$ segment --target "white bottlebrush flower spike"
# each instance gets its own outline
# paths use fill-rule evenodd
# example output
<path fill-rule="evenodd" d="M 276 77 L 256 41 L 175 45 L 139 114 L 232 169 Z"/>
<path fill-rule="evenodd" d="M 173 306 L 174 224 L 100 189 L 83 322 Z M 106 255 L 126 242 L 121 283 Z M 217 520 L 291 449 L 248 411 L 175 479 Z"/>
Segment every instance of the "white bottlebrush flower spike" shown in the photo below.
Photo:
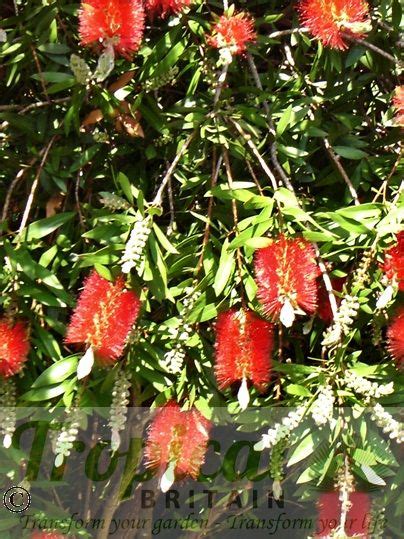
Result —
<path fill-rule="evenodd" d="M 332 388 L 330 386 L 326 386 L 321 388 L 320 392 L 317 398 L 314 402 L 311 408 L 311 414 L 316 425 L 320 428 L 326 424 L 331 422 L 333 418 L 333 408 L 335 399 Z"/>
<path fill-rule="evenodd" d="M 0 379 L 0 438 L 3 437 L 3 448 L 9 448 L 12 443 L 12 437 L 15 430 L 16 422 L 16 390 L 14 382 L 10 379 Z"/>
<path fill-rule="evenodd" d="M 66 457 L 70 455 L 73 444 L 76 441 L 80 426 L 81 418 L 81 412 L 75 405 L 71 408 L 66 410 L 67 417 L 65 421 L 54 445 L 55 461 L 55 466 L 58 467 L 62 465 Z"/>
<path fill-rule="evenodd" d="M 144 258 L 144 251 L 146 243 L 151 231 L 151 219 L 138 216 L 137 220 L 134 224 L 129 239 L 126 244 L 124 252 L 120 261 L 123 273 L 129 273 L 133 268 L 137 271 L 139 271 L 142 262 Z"/>
<path fill-rule="evenodd" d="M 113 451 L 117 451 L 121 443 L 121 439 L 120 432 L 125 428 L 127 416 L 127 406 L 129 403 L 129 398 L 130 394 L 129 389 L 131 384 L 128 375 L 125 371 L 118 371 L 112 392 L 112 402 L 110 411 L 109 426 L 111 429 L 111 447 Z"/>

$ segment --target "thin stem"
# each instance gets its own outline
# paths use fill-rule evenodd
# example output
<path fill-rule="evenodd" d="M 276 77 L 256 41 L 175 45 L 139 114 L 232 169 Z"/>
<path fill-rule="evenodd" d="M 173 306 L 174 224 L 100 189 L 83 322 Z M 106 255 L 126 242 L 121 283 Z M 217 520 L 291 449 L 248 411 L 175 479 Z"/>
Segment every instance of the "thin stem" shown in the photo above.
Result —
<path fill-rule="evenodd" d="M 72 98 L 69 97 L 65 98 L 60 98 L 52 100 L 46 101 L 37 102 L 29 105 L 21 109 L 18 114 L 23 114 L 31 110 L 44 107 L 47 106 L 57 104 L 68 102 L 68 101 Z"/>
<path fill-rule="evenodd" d="M 336 299 L 333 290 L 331 280 L 327 271 L 327 269 L 321 257 L 318 245 L 314 242 L 314 246 L 319 268 L 322 274 L 322 278 L 327 292 L 333 317 L 335 319 L 338 309 Z"/>
<path fill-rule="evenodd" d="M 47 101 L 42 101 L 36 102 L 26 106 L 22 106 L 17 104 L 0 105 L 0 111 L 8 111 L 19 110 L 18 114 L 23 114 L 31 110 L 48 106 L 61 103 L 68 102 L 72 97 L 66 97 L 64 98 L 59 98 Z"/>
<path fill-rule="evenodd" d="M 162 181 L 155 197 L 152 202 L 152 206 L 161 206 L 163 193 L 165 188 L 169 182 L 179 162 L 185 153 L 195 136 L 197 131 L 195 129 L 184 143 L 179 151 L 176 155 L 173 161 L 167 171 Z"/>
<path fill-rule="evenodd" d="M 229 120 L 246 142 L 248 146 L 257 159 L 261 166 L 264 171 L 270 180 L 274 191 L 278 189 L 277 181 L 274 175 L 259 152 L 252 139 L 250 135 L 244 132 L 240 125 L 233 119 L 229 117 Z"/>
<path fill-rule="evenodd" d="M 46 149 L 42 149 L 39 155 L 32 158 L 28 165 L 20 169 L 15 177 L 11 183 L 7 192 L 2 212 L 2 221 L 4 222 L 7 218 L 8 210 L 13 192 L 17 185 L 24 175 L 35 163 L 45 150 Z"/>
<path fill-rule="evenodd" d="M 222 69 L 219 75 L 215 92 L 214 100 L 213 103 L 215 109 L 217 105 L 218 104 L 223 87 L 227 77 L 228 69 L 230 65 L 231 61 L 229 61 L 224 64 Z"/>
<path fill-rule="evenodd" d="M 44 166 L 49 152 L 53 144 L 56 139 L 56 135 L 54 135 L 47 145 L 45 149 L 39 166 L 31 188 L 29 196 L 27 202 L 20 225 L 18 231 L 18 235 L 21 235 L 22 231 L 25 229 L 29 216 L 35 195 L 39 182 L 40 175 Z"/>
<path fill-rule="evenodd" d="M 80 180 L 82 176 L 82 172 L 80 168 L 79 170 L 76 177 L 75 186 L 75 197 L 76 205 L 79 217 L 80 224 L 83 229 L 85 228 L 84 221 L 81 209 L 80 199 L 79 196 Z"/>
<path fill-rule="evenodd" d="M 213 211 L 214 199 L 212 195 L 209 200 L 208 206 L 207 219 L 205 226 L 204 234 L 201 253 L 199 258 L 195 272 L 195 276 L 198 274 L 202 266 L 206 247 L 208 243 L 209 239 L 211 224 L 211 219 Z M 212 173 L 210 185 L 211 191 L 216 185 L 220 170 L 223 161 L 223 157 L 221 154 Z"/>
<path fill-rule="evenodd" d="M 345 182 L 349 190 L 351 195 L 354 200 L 355 205 L 360 205 L 360 203 L 357 192 L 345 170 L 341 164 L 340 159 L 335 153 L 329 142 L 328 138 L 324 138 L 323 142 L 326 150 L 329 156 L 337 168 Z"/>
<path fill-rule="evenodd" d="M 285 173 L 282 167 L 279 162 L 277 155 L 277 151 L 276 132 L 273 122 L 268 102 L 264 98 L 263 102 L 263 106 L 267 116 L 268 125 L 270 134 L 273 138 L 270 149 L 271 153 L 271 158 L 274 166 L 282 180 L 284 184 L 288 189 L 293 191 L 293 187 L 288 177 Z M 250 53 L 247 53 L 247 58 L 252 76 L 256 85 L 259 90 L 263 92 L 263 88 L 259 74 L 255 63 L 253 57 Z"/>
<path fill-rule="evenodd" d="M 30 46 L 31 50 L 37 69 L 41 84 L 43 93 L 47 101 L 51 101 L 50 100 L 47 90 L 41 67 L 38 56 L 36 52 L 35 47 L 31 44 Z"/>
<path fill-rule="evenodd" d="M 390 172 L 383 182 L 381 186 L 376 193 L 374 197 L 372 202 L 375 203 L 381 194 L 383 195 L 383 200 L 385 203 L 386 194 L 386 190 L 389 182 L 395 173 L 397 169 L 399 164 L 401 163 L 402 153 L 403 153 L 401 144 L 400 143 L 399 153 L 395 162 Z"/>
<path fill-rule="evenodd" d="M 287 29 L 280 31 L 276 31 L 268 35 L 267 38 L 272 39 L 276 39 L 276 38 L 294 34 L 299 33 L 301 34 L 310 32 L 309 31 L 309 29 L 305 27 L 297 28 Z"/>
<path fill-rule="evenodd" d="M 168 196 L 170 215 L 170 221 L 167 229 L 167 233 L 171 233 L 176 229 L 175 216 L 175 209 L 173 192 L 172 185 L 172 178 L 168 183 Z"/>
<path fill-rule="evenodd" d="M 239 246 L 236 250 L 236 255 L 238 275 L 240 283 L 240 287 L 242 307 L 244 308 L 246 307 L 246 303 L 243 286 L 242 271 L 242 265 L 241 252 Z M 223 156 L 226 172 L 229 188 L 233 190 L 233 177 L 230 164 L 229 155 L 227 149 L 223 148 Z M 234 225 L 234 229 L 236 236 L 238 233 L 238 218 L 237 205 L 235 199 L 231 200 L 232 205 L 232 209 Z"/>
<path fill-rule="evenodd" d="M 263 196 L 265 196 L 262 188 L 254 171 L 249 161 L 247 160 L 246 159 L 246 164 L 251 176 L 252 177 L 254 182 L 256 185 L 260 195 Z"/>
<path fill-rule="evenodd" d="M 353 37 L 351 34 L 343 32 L 342 34 L 344 38 L 353 43 L 356 43 L 365 47 L 382 56 L 398 66 L 402 67 L 403 63 L 399 60 L 385 51 L 381 49 L 375 45 L 361 38 L 357 37 Z"/>

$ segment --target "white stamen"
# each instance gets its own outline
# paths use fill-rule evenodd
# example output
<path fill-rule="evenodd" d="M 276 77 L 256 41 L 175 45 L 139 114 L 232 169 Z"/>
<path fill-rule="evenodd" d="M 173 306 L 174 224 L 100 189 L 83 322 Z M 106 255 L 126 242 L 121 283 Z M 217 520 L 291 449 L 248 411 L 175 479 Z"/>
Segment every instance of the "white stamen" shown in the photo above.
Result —
<path fill-rule="evenodd" d="M 94 353 L 92 347 L 90 346 L 84 355 L 79 361 L 77 368 L 77 376 L 79 380 L 88 376 L 91 372 L 92 368 L 94 364 Z"/>
<path fill-rule="evenodd" d="M 247 381 L 245 377 L 244 376 L 238 392 L 237 398 L 240 405 L 241 410 L 245 410 L 247 408 L 250 401 L 250 395 L 248 390 Z"/>
<path fill-rule="evenodd" d="M 4 437 L 3 441 L 3 445 L 6 449 L 10 447 L 12 442 L 12 436 L 10 434 L 6 434 Z"/>
<path fill-rule="evenodd" d="M 390 285 L 388 285 L 384 291 L 381 294 L 378 299 L 376 303 L 376 308 L 379 310 L 384 309 L 391 300 L 393 296 L 394 290 L 394 288 Z"/>
<path fill-rule="evenodd" d="M 281 484 L 282 483 L 278 480 L 274 480 L 272 487 L 273 496 L 275 500 L 279 500 L 281 497 L 283 492 Z"/>
<path fill-rule="evenodd" d="M 121 438 L 119 432 L 116 430 L 112 430 L 111 437 L 111 448 L 113 452 L 117 451 L 119 449 L 121 442 Z"/>
<path fill-rule="evenodd" d="M 175 481 L 175 472 L 174 474 L 176 464 L 175 462 L 171 462 L 162 476 L 160 482 L 160 488 L 163 493 L 166 493 L 171 487 Z"/>
<path fill-rule="evenodd" d="M 286 298 L 281 310 L 280 315 L 280 320 L 283 325 L 288 328 L 291 327 L 295 319 L 295 314 L 294 309 L 289 299 L 287 298 Z"/>

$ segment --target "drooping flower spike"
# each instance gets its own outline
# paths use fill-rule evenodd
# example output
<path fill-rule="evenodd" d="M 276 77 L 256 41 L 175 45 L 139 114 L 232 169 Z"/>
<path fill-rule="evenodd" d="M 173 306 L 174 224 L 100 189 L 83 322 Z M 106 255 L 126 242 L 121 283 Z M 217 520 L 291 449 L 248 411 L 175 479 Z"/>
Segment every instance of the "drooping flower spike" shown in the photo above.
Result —
<path fill-rule="evenodd" d="M 398 126 L 404 127 L 404 84 L 395 88 L 393 99 L 393 105 L 396 110 L 395 121 Z"/>
<path fill-rule="evenodd" d="M 265 391 L 270 379 L 271 357 L 274 343 L 273 330 L 273 325 L 257 316 L 250 310 L 240 310 L 232 309 L 218 315 L 216 326 L 216 338 L 215 349 L 216 355 L 215 372 L 218 383 L 220 389 L 224 389 L 236 382 L 241 382 L 238 394 L 238 398 L 241 409 L 246 409 L 250 400 L 247 384 L 248 379 L 259 391 Z"/>
<path fill-rule="evenodd" d="M 317 308 L 317 278 L 320 272 L 315 260 L 315 251 L 313 245 L 302 238 L 288 238 L 282 234 L 275 239 L 271 239 L 270 246 L 256 250 L 255 261 L 255 278 L 258 288 L 257 297 L 263 307 L 264 313 L 274 320 L 280 320 L 287 328 L 292 325 L 296 314 L 313 314 Z"/>
<path fill-rule="evenodd" d="M 160 480 L 160 487 L 163 492 L 169 490 L 173 483 L 177 480 L 189 477 L 195 479 L 199 476 L 200 469 L 204 461 L 209 438 L 210 422 L 206 419 L 195 409 L 182 411 L 178 403 L 171 401 L 158 410 L 148 430 L 145 452 L 145 463 L 147 468 L 164 471 Z"/>
<path fill-rule="evenodd" d="M 153 18 L 156 16 L 159 16 L 163 18 L 171 14 L 178 14 L 191 5 L 192 0 L 145 0 L 145 8 L 150 17 Z"/>
<path fill-rule="evenodd" d="M 0 377 L 8 378 L 20 372 L 27 358 L 30 347 L 28 330 L 26 324 L 22 322 L 18 322 L 14 324 L 9 320 L 5 318 L 0 318 Z"/>
<path fill-rule="evenodd" d="M 139 49 L 143 37 L 145 22 L 145 15 L 142 0 L 83 0 L 81 6 L 79 13 L 79 32 L 81 40 L 81 44 L 85 46 L 95 45 L 100 43 L 107 47 L 112 46 L 116 54 L 126 57 L 130 57 Z"/>
<path fill-rule="evenodd" d="M 386 250 L 382 269 L 389 280 L 392 284 L 396 284 L 400 290 L 404 291 L 404 231 L 402 231 L 397 234 L 397 244 L 387 250 Z"/>
<path fill-rule="evenodd" d="M 248 43 L 253 42 L 256 38 L 256 33 L 254 29 L 254 20 L 250 15 L 245 12 L 240 12 L 231 15 L 227 14 L 222 15 L 219 20 L 214 26 L 211 34 L 207 39 L 208 44 L 218 49 L 228 51 L 232 55 L 240 55 L 246 51 Z"/>
<path fill-rule="evenodd" d="M 351 506 L 347 513 L 345 525 L 345 532 L 347 537 L 356 537 L 362 539 L 370 539 L 369 528 L 370 521 L 369 516 L 371 507 L 369 495 L 361 492 L 353 492 L 348 496 Z M 338 492 L 327 492 L 321 494 L 318 501 L 318 506 L 317 531 L 315 537 L 332 537 L 340 523 L 341 519 L 341 503 Z"/>
<path fill-rule="evenodd" d="M 389 326 L 387 331 L 387 335 L 388 349 L 390 353 L 396 362 L 396 364 L 400 367 L 404 366 L 404 307 L 401 307 L 397 312 L 395 316 Z"/>
<path fill-rule="evenodd" d="M 84 283 L 84 287 L 80 295 L 67 330 L 65 342 L 69 344 L 79 343 L 88 347 L 86 354 L 79 363 L 78 370 L 78 377 L 81 378 L 90 373 L 94 360 L 94 352 L 101 363 L 109 363 L 118 359 L 122 354 L 129 334 L 137 318 L 140 308 L 140 300 L 134 292 L 125 289 L 124 278 L 120 277 L 113 283 L 101 277 L 97 272 L 93 271 Z"/>
<path fill-rule="evenodd" d="M 320 40 L 323 45 L 342 50 L 347 48 L 344 33 L 353 37 L 362 38 L 370 29 L 370 24 L 368 16 L 369 12 L 369 6 L 367 0 L 300 0 L 298 7 L 302 25 L 308 28 L 311 34 L 315 37 Z"/>

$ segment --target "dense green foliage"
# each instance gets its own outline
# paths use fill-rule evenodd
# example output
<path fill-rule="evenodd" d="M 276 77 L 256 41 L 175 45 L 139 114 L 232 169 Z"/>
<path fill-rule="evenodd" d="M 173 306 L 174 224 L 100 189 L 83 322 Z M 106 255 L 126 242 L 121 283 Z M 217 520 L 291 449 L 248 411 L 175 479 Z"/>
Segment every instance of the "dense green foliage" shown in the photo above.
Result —
<path fill-rule="evenodd" d="M 380 500 L 397 516 L 400 508 L 395 441 L 384 442 L 375 423 L 361 429 L 355 422 L 370 402 L 343 382 L 346 369 L 380 384 L 394 382 L 395 392 L 380 399 L 385 408 L 401 403 L 399 372 L 385 346 L 385 330 L 401 299 L 399 292 L 384 310 L 376 310 L 376 299 L 384 288 L 378 263 L 402 226 L 403 213 L 400 163 L 400 128 L 395 125 L 391 97 L 398 83 L 399 66 L 361 44 L 351 44 L 346 52 L 328 49 L 299 31 L 271 38 L 271 33 L 300 26 L 293 4 L 268 0 L 237 2 L 237 9 L 248 9 L 256 19 L 257 41 L 249 47 L 249 56 L 234 58 L 215 106 L 213 100 L 221 67 L 217 50 L 205 45 L 213 14 L 223 13 L 220 1 L 197 2 L 190 11 L 175 19 L 154 20 L 134 61 L 118 58 L 111 74 L 102 82 L 79 83 L 71 71 L 70 58 L 73 53 L 83 58 L 94 73 L 99 56 L 79 45 L 77 14 L 78 4 L 63 0 L 22 0 L 15 15 L 13 0 L 2 0 L 0 7 L 0 26 L 7 34 L 0 47 L 1 104 L 0 109 L 2 164 L 0 171 L 0 194 L 4 202 L 0 249 L 4 262 L 0 275 L 2 309 L 29 321 L 32 345 L 29 360 L 16 382 L 20 406 L 110 406 L 115 370 L 125 362 L 132 377 L 131 405 L 152 407 L 173 398 L 195 406 L 215 423 L 232 420 L 234 427 L 262 433 L 269 428 L 263 409 L 274 406 L 294 407 L 314 400 L 323 384 L 331 382 L 338 406 L 356 407 L 356 418 L 327 429 L 327 451 L 308 430 L 297 431 L 285 452 L 285 460 L 294 459 L 285 473 L 302 485 L 298 494 L 306 497 L 321 485 L 331 486 L 346 455 L 361 490 L 375 488 L 360 466 L 365 464 L 390 487 L 380 491 Z M 299 316 L 290 330 L 278 326 L 271 385 L 263 396 L 251 388 L 253 408 L 240 414 L 235 390 L 218 391 L 214 375 L 214 322 L 218 313 L 242 301 L 259 313 L 253 267 L 254 252 L 281 231 L 315 242 L 331 278 L 347 276 L 344 292 L 359 296 L 360 308 L 352 327 L 335 347 L 322 347 L 325 323 L 317 316 L 306 334 L 308 317 Z M 92 267 L 108 280 L 121 273 L 120 261 L 132 227 L 139 216 L 152 216 L 153 223 L 140 272 L 131 271 L 127 285 L 138 292 L 143 302 L 137 328 L 121 362 L 108 370 L 96 368 L 86 382 L 76 380 L 77 349 L 63 345 L 66 327 L 83 279 Z M 366 40 L 399 59 L 400 6 L 397 0 L 371 1 L 372 27 Z M 164 354 L 175 346 L 172 329 L 191 323 L 184 367 L 179 375 L 170 374 L 164 364 Z M 361 259 L 370 252 L 365 282 L 354 281 Z M 200 292 L 191 310 L 183 306 L 190 288 Z M 399 528 L 393 517 L 385 537 L 398 536 Z M 178 156 L 170 179 L 165 175 Z M 169 180 L 160 198 L 159 186 Z M 2 471 L 1 487 L 7 483 Z"/>

